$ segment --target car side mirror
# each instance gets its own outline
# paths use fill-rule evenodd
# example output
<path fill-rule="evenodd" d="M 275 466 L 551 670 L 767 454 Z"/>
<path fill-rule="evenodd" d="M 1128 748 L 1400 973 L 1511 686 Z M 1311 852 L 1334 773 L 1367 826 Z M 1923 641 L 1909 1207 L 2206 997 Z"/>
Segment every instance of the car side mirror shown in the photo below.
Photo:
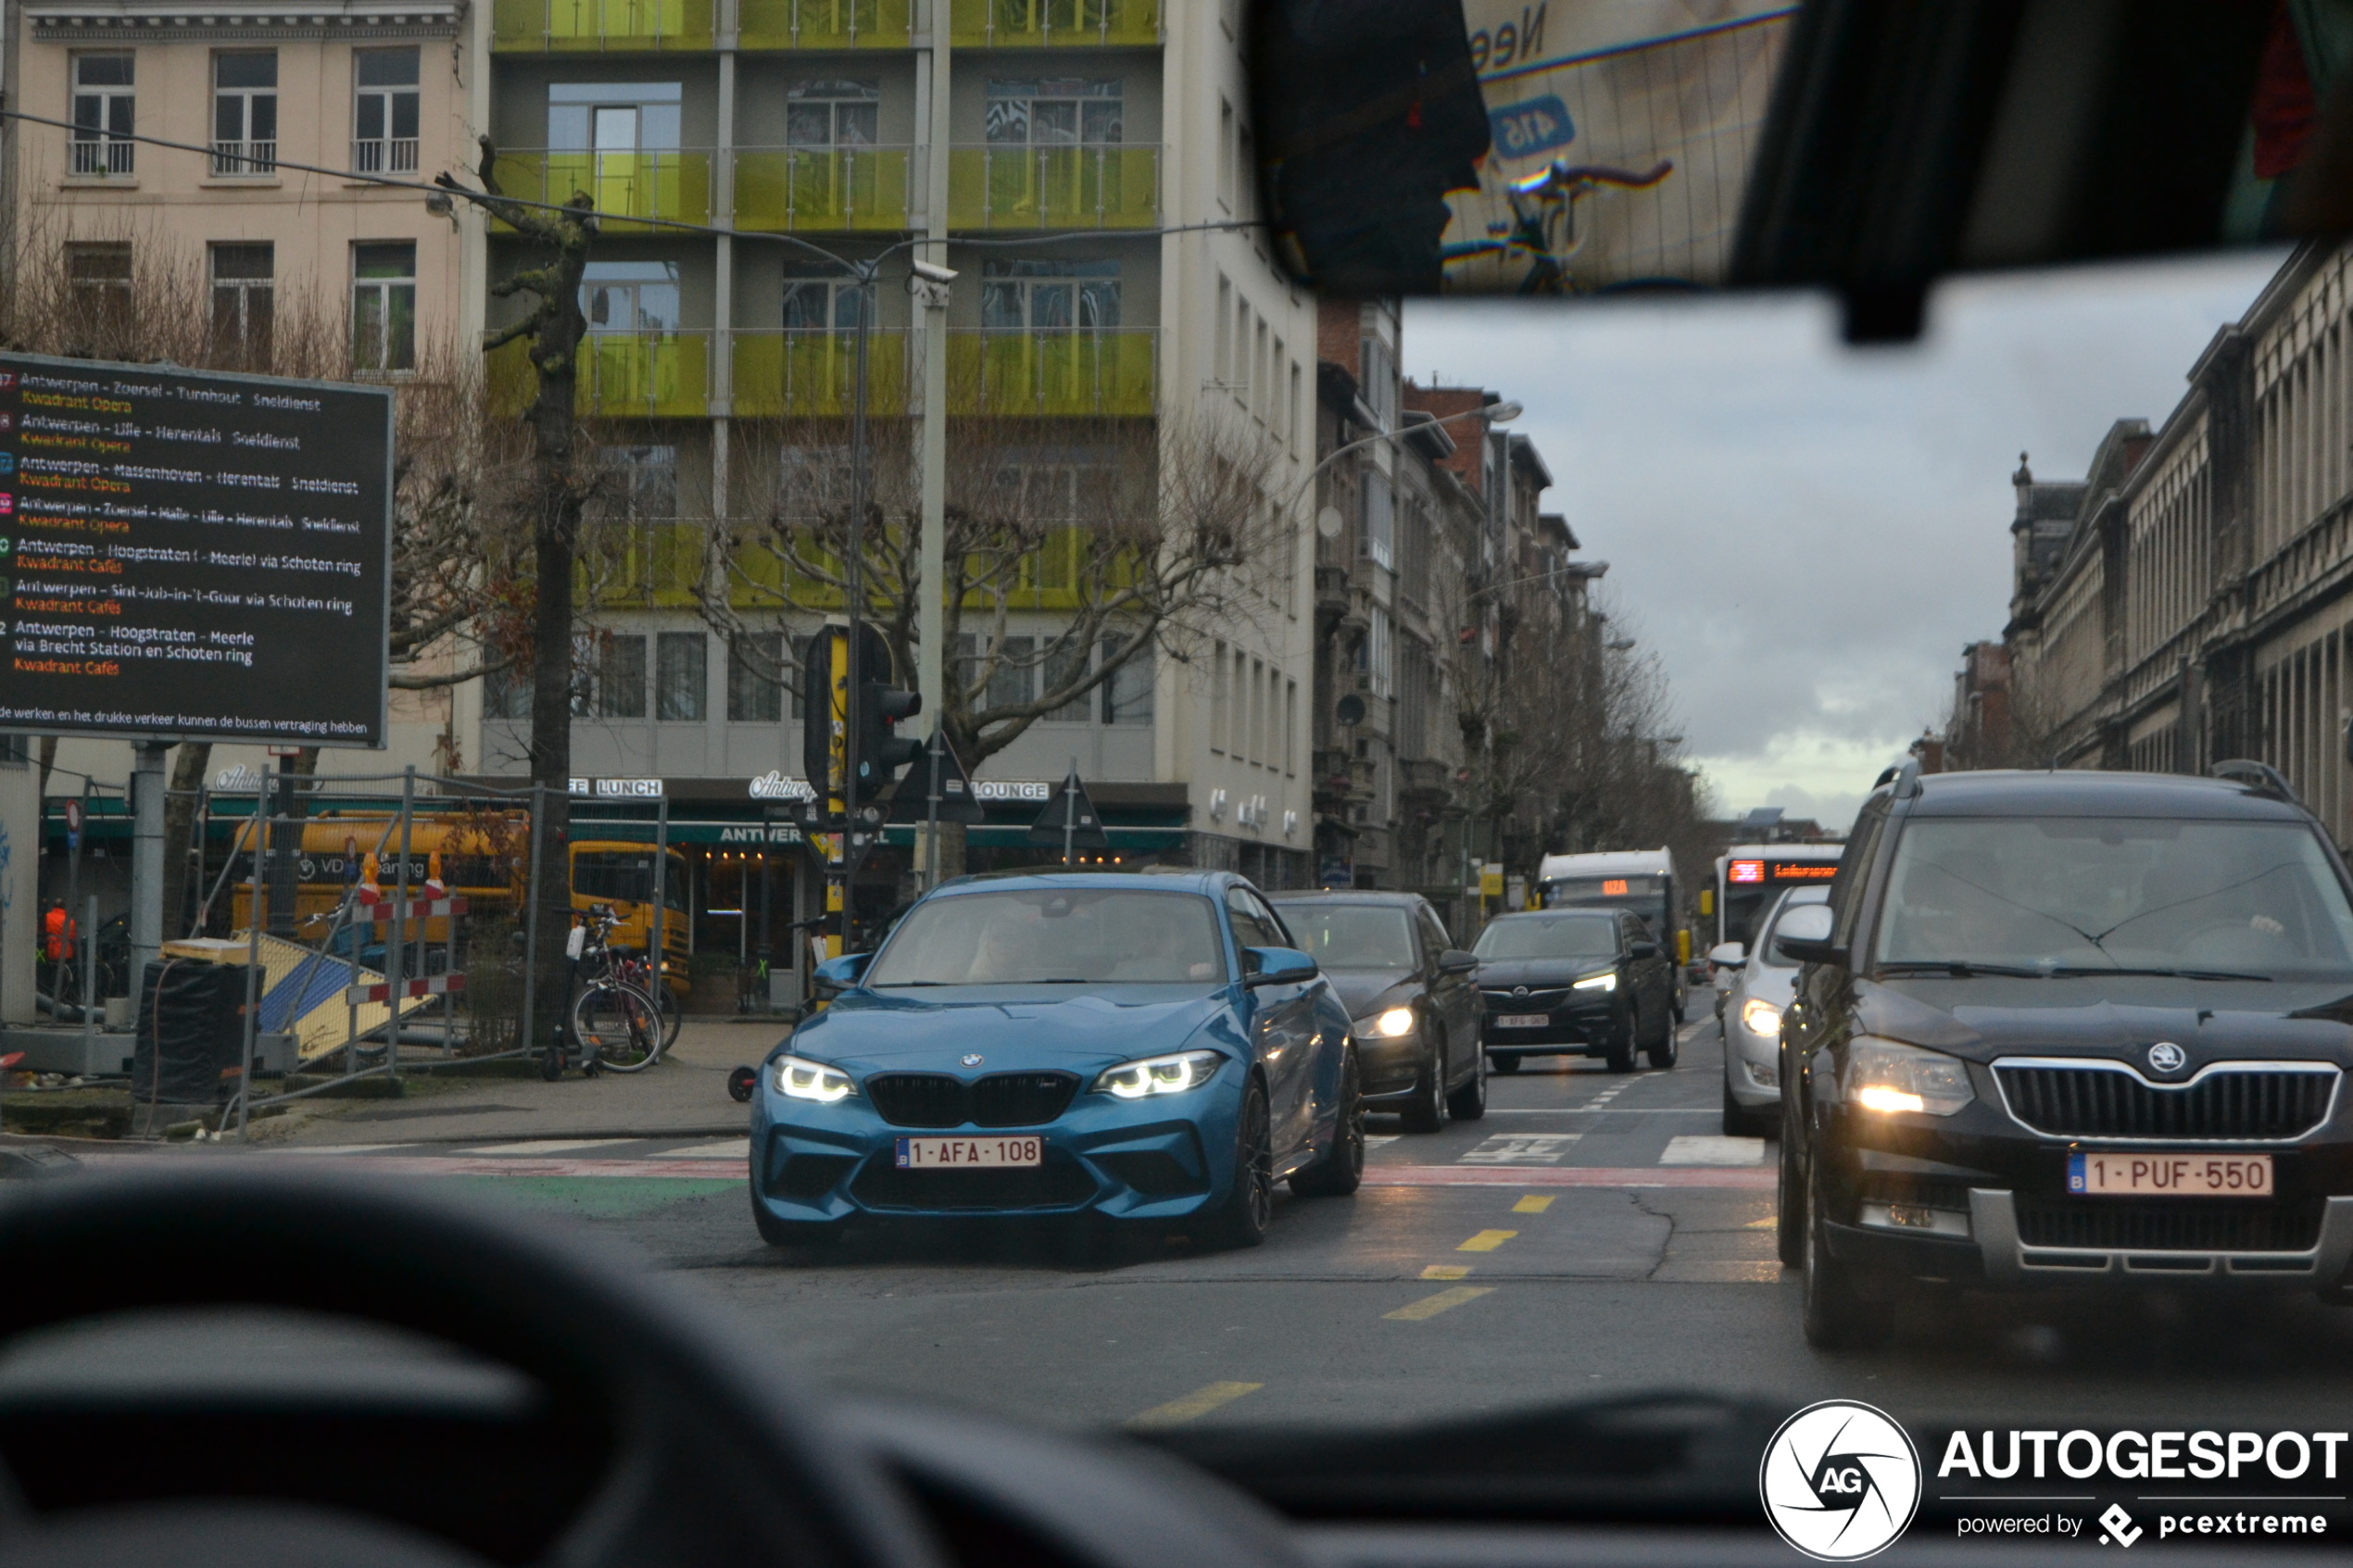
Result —
<path fill-rule="evenodd" d="M 1461 949 L 1446 949 L 1440 954 L 1438 965 L 1441 973 L 1453 974 L 1474 972 L 1478 967 L 1479 961 L 1474 953 Z"/>
<path fill-rule="evenodd" d="M 1711 965 L 1723 968 L 1740 968 L 1745 966 L 1746 953 L 1743 944 L 1737 942 L 1724 942 L 1711 948 L 1706 955 L 1706 960 Z"/>
<path fill-rule="evenodd" d="M 1629 945 L 1629 957 L 1638 960 L 1655 960 L 1662 950 L 1655 942 L 1648 941 L 1635 941 Z"/>
<path fill-rule="evenodd" d="M 1317 963 L 1309 954 L 1294 948 L 1273 947 L 1242 948 L 1243 985 L 1247 987 L 1283 984 L 1296 984 L 1314 979 L 1319 972 Z"/>
<path fill-rule="evenodd" d="M 839 956 L 821 962 L 812 971 L 812 985 L 820 996 L 830 997 L 854 987 L 860 980 L 873 955 L 862 953 Z"/>
<path fill-rule="evenodd" d="M 1834 922 L 1832 912 L 1827 905 L 1806 905 L 1787 911 L 1775 932 L 1775 947 L 1780 956 L 1795 963 L 1846 963 L 1845 950 L 1831 941 Z"/>

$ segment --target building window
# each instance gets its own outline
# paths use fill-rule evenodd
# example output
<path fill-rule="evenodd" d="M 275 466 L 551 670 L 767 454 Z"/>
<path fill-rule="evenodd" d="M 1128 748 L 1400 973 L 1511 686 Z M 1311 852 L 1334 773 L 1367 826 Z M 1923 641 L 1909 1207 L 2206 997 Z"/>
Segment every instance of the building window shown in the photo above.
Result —
<path fill-rule="evenodd" d="M 598 454 L 603 482 L 605 515 L 610 520 L 635 522 L 665 521 L 677 518 L 677 448 L 673 445 L 604 446 Z"/>
<path fill-rule="evenodd" d="M 548 89 L 548 144 L 550 150 L 626 157 L 642 153 L 675 152 L 680 146 L 683 84 L 678 82 L 552 83 Z M 626 176 L 625 168 L 600 171 Z"/>
<path fill-rule="evenodd" d="M 134 171 L 134 144 L 127 139 L 134 133 L 134 56 L 129 53 L 79 54 L 72 57 L 70 172 L 77 176 L 129 175 Z"/>
<path fill-rule="evenodd" d="M 214 55 L 214 117 L 211 170 L 215 177 L 274 174 L 278 130 L 278 58 L 275 51 L 236 51 Z"/>
<path fill-rule="evenodd" d="M 990 709 L 1002 709 L 1028 704 L 1036 699 L 1036 640 L 1027 636 L 1010 636 L 995 641 L 994 649 L 998 661 L 988 679 L 986 702 Z"/>
<path fill-rule="evenodd" d="M 646 715 L 647 680 L 647 638 L 641 633 L 606 633 L 601 639 L 597 664 L 596 709 L 600 718 L 642 720 Z"/>
<path fill-rule="evenodd" d="M 484 719 L 527 722 L 531 716 L 533 695 L 533 671 L 527 662 L 519 661 L 490 672 L 484 677 Z"/>
<path fill-rule="evenodd" d="M 249 367 L 266 366 L 272 356 L 274 246 L 268 243 L 213 244 L 209 248 L 211 284 L 211 332 L 215 355 L 224 359 Z"/>
<path fill-rule="evenodd" d="M 1372 696 L 1381 700 L 1393 696 L 1393 629 L 1390 612 L 1385 607 L 1372 606 L 1368 633 L 1361 646 L 1360 668 L 1367 677 Z"/>
<path fill-rule="evenodd" d="M 878 81 L 827 80 L 795 82 L 787 90 L 786 114 L 787 145 L 818 148 L 872 146 L 878 141 L 880 89 Z"/>
<path fill-rule="evenodd" d="M 862 302 L 872 300 L 872 289 L 840 278 L 837 269 L 816 263 L 786 263 L 782 301 L 782 325 L 788 331 L 856 331 Z"/>
<path fill-rule="evenodd" d="M 1153 651 L 1148 646 L 1111 672 L 1101 686 L 1103 723 L 1118 725 L 1151 725 L 1153 721 L 1154 684 Z M 1107 664 L 1125 643 L 1108 638 L 1101 643 L 1101 659 Z"/>
<path fill-rule="evenodd" d="M 416 274 L 414 242 L 358 244 L 353 246 L 352 356 L 354 370 L 367 371 L 407 370 L 414 368 Z"/>
<path fill-rule="evenodd" d="M 982 310 L 984 331 L 998 332 L 1088 331 L 1116 329 L 1120 321 L 1120 263 L 1115 260 L 996 260 L 984 263 Z"/>
<path fill-rule="evenodd" d="M 586 264 L 583 283 L 583 310 L 591 334 L 627 332 L 663 332 L 676 330 L 680 317 L 680 289 L 676 263 L 665 261 L 598 261 Z"/>
<path fill-rule="evenodd" d="M 1363 553 L 1378 567 L 1389 568 L 1394 566 L 1394 508 L 1392 494 L 1387 478 L 1376 472 L 1366 472 L 1364 477 L 1361 492 L 1363 499 Z"/>
<path fill-rule="evenodd" d="M 419 169 L 420 83 L 420 50 L 411 47 L 355 51 L 355 99 L 353 169 L 365 173 L 413 173 Z"/>
<path fill-rule="evenodd" d="M 128 331 L 132 320 L 132 251 L 129 242 L 70 242 L 64 247 L 69 296 L 77 331 L 104 340 L 97 346 L 110 347 L 116 335 Z"/>
<path fill-rule="evenodd" d="M 1124 134 L 1122 83 L 1117 80 L 1060 79 L 989 80 L 986 113 L 987 141 L 993 146 L 1108 145 L 1122 143 Z"/>
<path fill-rule="evenodd" d="M 656 684 L 656 718 L 662 721 L 701 721 L 705 719 L 707 667 L 707 637 L 700 632 L 660 633 L 657 643 Z"/>
<path fill-rule="evenodd" d="M 1360 387 L 1366 406 L 1375 415 L 1382 431 L 1393 430 L 1397 422 L 1397 375 L 1392 355 L 1387 343 L 1380 338 L 1367 335 L 1360 339 Z"/>
<path fill-rule="evenodd" d="M 781 633 L 748 633 L 730 643 L 727 684 L 728 720 L 732 722 L 782 722 L 783 666 L 785 658 L 784 637 Z"/>
<path fill-rule="evenodd" d="M 1044 663 L 1041 698 L 1083 683 L 1089 672 L 1088 645 L 1082 641 L 1050 648 Z M 1092 714 L 1092 691 L 1081 691 L 1043 716 L 1049 722 L 1086 724 Z"/>

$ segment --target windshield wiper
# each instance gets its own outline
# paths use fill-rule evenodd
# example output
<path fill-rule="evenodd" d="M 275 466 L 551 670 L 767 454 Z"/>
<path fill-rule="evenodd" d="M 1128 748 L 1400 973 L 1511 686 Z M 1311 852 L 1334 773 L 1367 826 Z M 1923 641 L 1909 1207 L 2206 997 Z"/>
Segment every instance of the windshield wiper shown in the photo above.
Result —
<path fill-rule="evenodd" d="M 2057 976 L 2071 977 L 2110 975 L 2176 977 L 2205 981 L 2254 981 L 2271 983 L 2272 976 L 2251 972 L 2195 969 L 2133 967 L 2080 966 L 2057 966 L 2047 972 Z"/>
<path fill-rule="evenodd" d="M 1875 972 L 1879 974 L 1942 974 L 1958 978 L 1987 976 L 2042 978 L 2052 972 L 2042 969 L 2003 964 L 1966 961 L 1906 960 L 1880 964 Z"/>

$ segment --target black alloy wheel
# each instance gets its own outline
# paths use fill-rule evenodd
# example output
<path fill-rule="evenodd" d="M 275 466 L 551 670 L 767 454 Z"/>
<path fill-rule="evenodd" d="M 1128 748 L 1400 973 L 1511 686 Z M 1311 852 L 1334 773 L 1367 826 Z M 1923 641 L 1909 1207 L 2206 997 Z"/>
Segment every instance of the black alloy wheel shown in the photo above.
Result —
<path fill-rule="evenodd" d="M 1235 1249 L 1262 1244 L 1271 1224 L 1274 1184 L 1269 1107 L 1263 1085 L 1254 1077 L 1249 1081 L 1238 1120 L 1231 1191 L 1211 1223 L 1209 1233 L 1214 1245 Z"/>
<path fill-rule="evenodd" d="M 1487 1054 L 1482 1047 L 1474 1048 L 1472 1075 L 1464 1086 L 1453 1093 L 1448 1099 L 1448 1109 L 1453 1120 L 1468 1123 L 1482 1120 L 1487 1109 L 1487 1079 L 1489 1068 Z"/>
<path fill-rule="evenodd" d="M 1346 1053 L 1340 1093 L 1340 1108 L 1331 1146 L 1316 1162 L 1288 1178 L 1294 1194 L 1304 1197 L 1347 1197 L 1360 1186 L 1365 1159 L 1365 1111 L 1355 1055 L 1353 1048 Z"/>
<path fill-rule="evenodd" d="M 1827 1244 L 1820 1179 L 1818 1172 L 1809 1190 L 1808 1221 L 1805 1228 L 1802 1326 L 1807 1344 L 1819 1350 L 1866 1349 L 1885 1340 L 1890 1327 L 1884 1310 L 1864 1294 L 1858 1280 L 1858 1271 L 1831 1256 Z"/>
<path fill-rule="evenodd" d="M 1443 1035 L 1433 1029 L 1428 1055 L 1415 1086 L 1414 1098 L 1403 1108 L 1401 1118 L 1403 1130 L 1409 1134 L 1423 1135 L 1441 1133 L 1446 1123 L 1448 1105 L 1446 1089 L 1447 1065 L 1446 1047 Z"/>

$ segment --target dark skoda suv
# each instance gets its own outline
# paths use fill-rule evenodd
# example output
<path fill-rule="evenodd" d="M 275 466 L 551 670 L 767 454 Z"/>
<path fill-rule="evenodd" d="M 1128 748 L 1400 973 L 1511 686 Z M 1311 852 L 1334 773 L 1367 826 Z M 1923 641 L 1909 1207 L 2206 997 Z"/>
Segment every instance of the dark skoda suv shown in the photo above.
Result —
<path fill-rule="evenodd" d="M 2353 1045 L 2353 881 L 2319 824 L 2268 766 L 2234 761 L 2209 778 L 2091 771 L 1918 774 L 1915 763 L 1882 777 L 1859 816 L 1826 906 L 1791 912 L 1776 934 L 1782 952 L 1805 964 L 1783 1025 L 1779 1235 L 1782 1261 L 1803 1269 L 1805 1334 L 1825 1348 L 1869 1343 L 1885 1334 L 1891 1295 L 1910 1281 L 2004 1288 L 2070 1285 L 2298 1288 L 2353 1303 L 2353 1114 L 2341 1089 Z"/>

